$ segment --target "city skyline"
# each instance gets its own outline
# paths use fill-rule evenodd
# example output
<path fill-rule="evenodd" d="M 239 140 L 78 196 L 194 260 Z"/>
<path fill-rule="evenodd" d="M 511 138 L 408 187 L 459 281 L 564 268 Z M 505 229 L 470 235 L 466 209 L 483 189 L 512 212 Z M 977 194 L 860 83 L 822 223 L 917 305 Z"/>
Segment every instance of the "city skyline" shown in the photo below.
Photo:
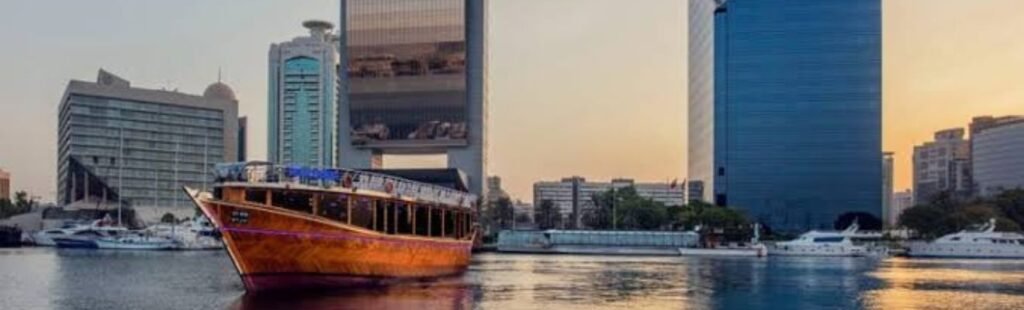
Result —
<path fill-rule="evenodd" d="M 685 173 L 686 1 L 653 1 L 622 7 L 618 1 L 563 0 L 492 2 L 490 165 L 491 175 L 501 175 L 513 196 L 528 201 L 532 182 L 574 174 L 596 179 L 623 177 L 653 181 L 682 180 Z M 337 0 L 294 3 L 247 1 L 243 11 L 236 3 L 177 2 L 173 4 L 146 4 L 123 1 L 104 3 L 68 3 L 64 11 L 47 10 L 46 5 L 29 2 L 3 3 L 0 38 L 13 43 L 6 58 L 5 86 L 0 95 L 0 118 L 13 129 L 0 132 L 0 168 L 12 173 L 13 190 L 26 190 L 47 200 L 55 198 L 56 114 L 61 92 L 71 79 L 87 80 L 100 67 L 128 76 L 140 87 L 174 89 L 197 94 L 216 77 L 217 67 L 223 67 L 225 80 L 239 94 L 240 114 L 251 117 L 249 159 L 266 158 L 266 45 L 297 34 L 296 25 L 307 18 L 336 22 Z M 1017 85 L 1024 79 L 1024 44 L 1011 38 L 1024 23 L 1014 15 L 1024 9 L 1024 2 L 991 0 L 968 3 L 956 1 L 884 1 L 883 6 L 884 151 L 896 151 L 895 190 L 910 187 L 910 156 L 913 145 L 929 140 L 935 130 L 966 125 L 973 116 L 1024 114 L 1024 90 Z M 550 70 L 558 73 L 558 83 L 537 83 L 537 76 L 548 78 Z M 51 17 L 45 25 L 34 20 L 43 15 Z M 45 63 L 15 59 L 48 59 Z M 622 114 L 625 103 L 634 110 Z M 606 22 L 625 19 L 623 24 Z"/>

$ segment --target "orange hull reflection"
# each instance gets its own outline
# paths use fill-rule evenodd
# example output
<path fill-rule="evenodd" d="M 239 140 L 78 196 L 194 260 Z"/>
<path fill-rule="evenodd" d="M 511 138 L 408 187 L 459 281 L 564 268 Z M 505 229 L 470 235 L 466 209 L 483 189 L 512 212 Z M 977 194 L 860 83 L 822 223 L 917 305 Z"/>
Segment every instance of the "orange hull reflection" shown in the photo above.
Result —
<path fill-rule="evenodd" d="M 384 234 L 336 222 L 310 215 L 277 208 L 198 199 L 196 203 L 222 233 L 225 245 L 248 291 L 290 288 L 386 284 L 411 279 L 425 279 L 461 274 L 470 262 L 473 241 Z"/>

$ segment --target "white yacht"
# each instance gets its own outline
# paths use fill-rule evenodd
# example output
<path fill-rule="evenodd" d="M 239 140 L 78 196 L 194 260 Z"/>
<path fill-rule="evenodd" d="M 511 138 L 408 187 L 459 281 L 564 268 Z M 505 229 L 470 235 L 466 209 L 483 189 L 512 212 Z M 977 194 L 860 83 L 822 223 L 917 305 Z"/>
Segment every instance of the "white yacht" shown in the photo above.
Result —
<path fill-rule="evenodd" d="M 918 241 L 908 243 L 908 256 L 913 257 L 958 258 L 1011 258 L 1020 259 L 1024 258 L 1024 235 L 1018 233 L 1000 232 L 995 232 L 995 218 L 991 220 L 976 230 L 966 230 L 944 236 L 930 242 Z"/>
<path fill-rule="evenodd" d="M 116 235 L 127 230 L 125 227 L 111 226 L 109 218 L 94 221 L 90 224 L 78 224 L 66 225 L 60 228 L 44 230 L 36 232 L 31 235 L 33 243 L 39 246 L 59 246 L 54 239 L 80 239 L 84 236 L 109 236 Z"/>
<path fill-rule="evenodd" d="M 844 231 L 819 231 L 813 230 L 803 234 L 795 240 L 776 243 L 768 249 L 768 254 L 776 256 L 845 256 L 849 257 L 870 256 L 884 256 L 888 253 L 885 247 L 878 247 L 863 243 L 881 240 L 882 234 L 875 232 L 860 232 L 858 223 L 854 222 Z"/>

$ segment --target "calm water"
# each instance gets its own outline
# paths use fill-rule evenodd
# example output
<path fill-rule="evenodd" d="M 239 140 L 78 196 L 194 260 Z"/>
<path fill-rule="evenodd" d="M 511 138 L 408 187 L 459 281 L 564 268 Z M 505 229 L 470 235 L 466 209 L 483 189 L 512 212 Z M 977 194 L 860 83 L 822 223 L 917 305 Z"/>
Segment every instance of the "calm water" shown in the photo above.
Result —
<path fill-rule="evenodd" d="M 321 309 L 536 309 L 746 309 L 757 308 L 858 309 L 1024 309 L 1024 262 L 951 260 L 778 258 L 763 259 L 745 258 L 632 258 L 587 256 L 477 255 L 468 273 L 458 278 L 370 289 L 278 295 L 246 295 L 226 255 L 221 252 L 182 253 L 168 252 L 136 253 L 30 248 L 0 250 L 0 309 Z"/>

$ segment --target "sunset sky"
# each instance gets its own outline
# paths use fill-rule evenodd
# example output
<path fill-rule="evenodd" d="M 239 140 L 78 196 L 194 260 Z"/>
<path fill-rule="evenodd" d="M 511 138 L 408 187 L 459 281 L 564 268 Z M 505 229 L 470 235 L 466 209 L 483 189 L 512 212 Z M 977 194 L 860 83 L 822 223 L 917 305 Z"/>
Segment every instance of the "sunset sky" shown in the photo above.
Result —
<path fill-rule="evenodd" d="M 504 178 L 506 189 L 519 199 L 530 200 L 533 182 L 577 175 L 600 181 L 622 176 L 651 182 L 685 178 L 686 78 L 686 0 L 494 0 L 491 5 L 490 44 L 490 173 Z M 198 93 L 217 79 L 218 68 L 223 68 L 224 80 L 239 94 L 241 113 L 250 117 L 250 159 L 265 159 L 266 132 L 267 52 L 270 44 L 306 34 L 300 23 L 308 19 L 337 20 L 338 0 L 135 1 L 131 0 L 62 1 L 50 0 L 14 0 L 0 2 L 0 106 L 0 168 L 12 173 L 14 190 L 26 190 L 49 201 L 55 197 L 57 104 L 69 79 L 94 80 L 97 69 L 102 67 L 132 81 L 135 86 Z M 1024 1 L 1014 0 L 884 0 L 884 148 L 896 152 L 896 190 L 910 187 L 910 155 L 914 144 L 926 141 L 935 130 L 966 125 L 973 115 L 1024 114 Z M 386 159 L 386 164 L 395 166 L 435 159 Z"/>

